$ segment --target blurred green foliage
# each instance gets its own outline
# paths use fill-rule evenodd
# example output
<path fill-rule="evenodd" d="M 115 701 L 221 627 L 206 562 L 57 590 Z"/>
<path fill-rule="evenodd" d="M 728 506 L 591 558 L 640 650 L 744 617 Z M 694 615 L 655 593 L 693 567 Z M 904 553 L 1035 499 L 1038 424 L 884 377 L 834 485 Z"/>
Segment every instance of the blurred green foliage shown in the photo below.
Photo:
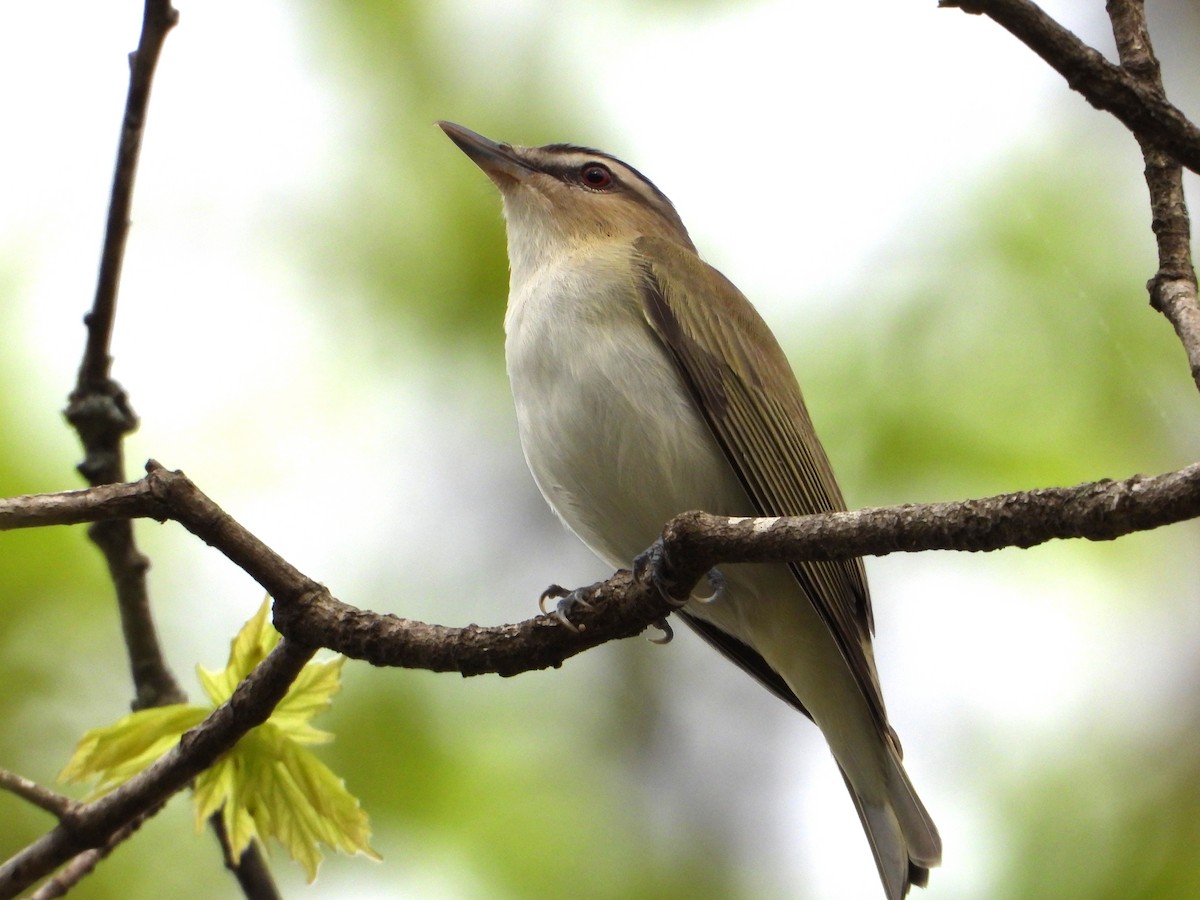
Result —
<path fill-rule="evenodd" d="M 1156 265 L 1145 209 L 1126 209 L 1097 185 L 1103 169 L 1080 167 L 1065 150 L 1016 162 L 1008 171 L 995 172 L 954 218 L 955 233 L 915 250 L 921 265 L 883 296 L 867 281 L 854 295 L 871 298 L 869 328 L 842 327 L 820 351 L 826 367 L 808 387 L 814 407 L 831 405 L 817 417 L 828 442 L 845 446 L 835 457 L 859 468 L 846 481 L 872 492 L 872 502 L 933 500 L 1169 470 L 1188 461 L 1197 436 L 1194 390 L 1186 377 L 1186 360 L 1168 321 L 1150 310 L 1143 282 Z M 839 430 L 853 430 L 852 438 L 839 437 Z M 852 412 L 866 406 L 869 417 Z"/>
<path fill-rule="evenodd" d="M 1193 750 L 1199 728 L 1193 712 L 1172 727 L 1164 727 L 1161 740 L 1149 743 L 1116 745 L 1103 735 L 1081 735 L 1091 754 L 1073 753 L 1047 762 L 1043 769 L 997 791 L 997 807 L 1020 827 L 1010 829 L 1012 842 L 1006 849 L 1012 864 L 1005 866 L 993 896 L 1006 898 L 1053 897 L 1069 900 L 1117 900 L 1121 898 L 1179 898 L 1200 896 L 1200 867 L 1193 852 L 1200 838 L 1200 759 Z"/>
<path fill-rule="evenodd" d="M 445 139 L 433 122 L 456 117 L 501 140 L 544 133 L 568 134 L 576 113 L 555 89 L 554 46 L 542 40 L 539 18 L 555 15 L 551 6 L 528 8 L 506 35 L 506 65 L 487 68 L 486 93 L 480 90 L 480 70 L 489 64 L 458 44 L 445 22 L 447 10 L 438 3 L 365 2 L 309 5 L 313 31 L 323 36 L 315 50 L 343 83 L 360 153 L 331 190 L 338 200 L 319 209 L 298 238 L 311 258 L 314 277 L 332 279 L 325 290 L 334 297 L 346 286 L 378 303 L 377 315 L 400 318 L 408 327 L 429 328 L 450 352 L 498 353 L 503 344 L 497 339 L 507 288 L 503 235 L 498 197 L 489 182 L 461 156 L 447 150 Z M 310 226 L 337 237 L 313 246 Z"/>

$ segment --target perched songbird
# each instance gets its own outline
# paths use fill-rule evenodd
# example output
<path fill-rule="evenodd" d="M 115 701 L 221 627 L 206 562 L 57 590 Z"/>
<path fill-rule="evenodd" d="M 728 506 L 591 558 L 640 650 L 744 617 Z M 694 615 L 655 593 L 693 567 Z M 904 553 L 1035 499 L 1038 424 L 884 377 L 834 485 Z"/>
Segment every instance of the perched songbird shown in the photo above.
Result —
<path fill-rule="evenodd" d="M 505 325 L 506 357 L 524 453 L 539 489 L 563 522 L 610 566 L 626 567 L 657 539 L 664 524 L 678 513 L 696 509 L 729 516 L 799 515 L 846 508 L 829 463 L 813 428 L 791 367 L 771 332 L 743 294 L 719 272 L 702 261 L 671 202 L 641 172 L 603 152 L 567 144 L 523 147 L 494 142 L 458 125 L 442 121 L 441 128 L 493 181 L 503 196 L 511 276 Z M 872 652 L 872 611 L 861 560 L 830 562 L 725 565 L 712 578 L 715 596 L 691 599 L 679 614 L 702 636 L 817 724 L 829 744 L 862 821 L 889 900 L 903 898 L 912 884 L 923 885 L 941 857 L 941 838 L 902 767 L 900 746 L 887 718 Z"/>

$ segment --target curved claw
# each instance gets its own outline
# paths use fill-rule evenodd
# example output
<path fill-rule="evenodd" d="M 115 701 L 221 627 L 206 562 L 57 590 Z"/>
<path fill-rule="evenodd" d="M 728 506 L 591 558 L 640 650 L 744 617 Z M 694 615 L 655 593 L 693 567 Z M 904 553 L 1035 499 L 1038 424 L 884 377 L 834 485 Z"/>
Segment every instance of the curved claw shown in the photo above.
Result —
<path fill-rule="evenodd" d="M 547 601 L 551 599 L 558 599 L 567 596 L 570 592 L 558 584 L 551 584 L 541 594 L 538 601 L 538 605 L 540 610 L 543 615 L 549 615 L 546 605 Z"/>
<path fill-rule="evenodd" d="M 583 631 L 583 626 L 578 626 L 570 621 L 569 615 L 572 610 L 579 608 L 591 611 L 594 607 L 584 596 L 585 589 L 578 589 L 570 591 L 556 584 L 552 584 L 539 596 L 539 608 L 543 614 L 552 616 L 565 627 L 574 632 Z M 546 602 L 551 599 L 558 599 L 553 613 L 549 613 L 546 608 Z"/>
<path fill-rule="evenodd" d="M 657 637 L 647 638 L 651 642 L 660 645 L 664 645 L 668 644 L 673 640 L 674 631 L 665 617 L 653 623 L 652 627 L 659 629 L 662 633 L 662 637 Z"/>
<path fill-rule="evenodd" d="M 724 577 L 718 569 L 714 567 L 707 574 L 707 579 L 710 585 L 713 589 L 713 593 L 707 597 L 699 597 L 694 595 L 690 598 L 692 602 L 703 605 L 717 603 L 723 599 L 726 591 L 726 581 Z"/>

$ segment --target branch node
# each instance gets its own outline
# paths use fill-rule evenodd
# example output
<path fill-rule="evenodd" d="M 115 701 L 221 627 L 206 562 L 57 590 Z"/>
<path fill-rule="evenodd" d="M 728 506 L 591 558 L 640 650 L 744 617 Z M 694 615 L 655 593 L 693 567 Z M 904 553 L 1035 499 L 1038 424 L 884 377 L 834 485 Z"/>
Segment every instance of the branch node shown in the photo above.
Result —
<path fill-rule="evenodd" d="M 65 822 L 73 816 L 80 806 L 78 802 L 20 775 L 5 769 L 0 769 L 0 790 L 4 790 L 55 816 L 61 822 Z"/>
<path fill-rule="evenodd" d="M 121 466 L 120 442 L 123 437 L 137 429 L 139 422 L 126 393 L 118 383 L 111 379 L 103 379 L 97 382 L 82 382 L 70 395 L 68 404 L 63 413 L 68 422 L 78 433 L 85 450 L 85 458 L 76 468 L 90 484 L 110 483 L 122 479 L 119 473 Z"/>

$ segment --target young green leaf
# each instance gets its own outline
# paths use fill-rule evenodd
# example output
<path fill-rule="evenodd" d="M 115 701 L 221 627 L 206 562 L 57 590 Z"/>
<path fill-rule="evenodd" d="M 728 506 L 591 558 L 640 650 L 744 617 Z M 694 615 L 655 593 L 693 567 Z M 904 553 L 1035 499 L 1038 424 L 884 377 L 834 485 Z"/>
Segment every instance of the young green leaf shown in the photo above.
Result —
<path fill-rule="evenodd" d="M 330 705 L 339 688 L 344 657 L 308 664 L 266 723 L 248 732 L 236 745 L 196 779 L 192 795 L 198 829 L 213 813 L 222 815 L 234 854 L 240 856 L 253 840 L 274 836 L 303 868 L 311 882 L 323 856 L 319 844 L 351 854 L 359 852 L 377 860 L 378 856 L 370 847 L 368 818 L 356 798 L 347 791 L 343 781 L 303 745 L 329 742 L 333 736 L 312 726 L 311 719 Z M 232 640 L 228 664 L 217 672 L 197 666 L 197 674 L 213 708 L 182 704 L 138 711 L 109 726 L 87 731 L 59 777 L 65 781 L 97 780 L 95 795 L 110 791 L 141 771 L 178 743 L 182 734 L 202 721 L 214 707 L 226 701 L 241 680 L 272 650 L 281 637 L 270 623 L 267 601 Z"/>

